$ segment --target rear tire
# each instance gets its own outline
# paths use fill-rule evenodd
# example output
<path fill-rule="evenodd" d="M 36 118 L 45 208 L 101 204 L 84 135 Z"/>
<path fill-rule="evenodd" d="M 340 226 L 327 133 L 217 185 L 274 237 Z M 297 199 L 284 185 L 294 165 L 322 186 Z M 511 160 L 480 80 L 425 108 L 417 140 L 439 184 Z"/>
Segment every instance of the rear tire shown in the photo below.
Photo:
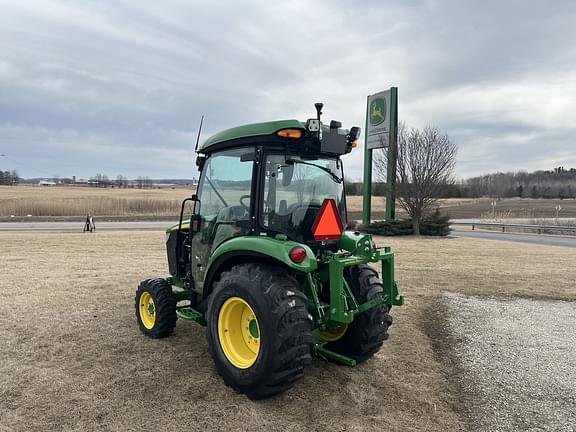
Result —
<path fill-rule="evenodd" d="M 356 316 L 353 322 L 348 325 L 344 334 L 337 341 L 326 343 L 326 348 L 338 353 L 355 359 L 358 364 L 365 361 L 379 351 L 383 343 L 388 337 L 388 329 L 392 322 L 392 318 L 389 314 L 388 305 L 378 305 Z M 345 267 L 344 277 L 359 304 L 365 303 L 383 292 L 383 287 L 377 272 L 368 265 Z"/>
<path fill-rule="evenodd" d="M 140 283 L 136 292 L 135 299 L 136 318 L 140 329 L 145 336 L 152 338 L 161 338 L 169 336 L 173 331 L 177 321 L 176 310 L 176 301 L 170 284 L 164 279 L 149 279 Z"/>
<path fill-rule="evenodd" d="M 253 399 L 266 398 L 282 392 L 293 386 L 295 382 L 303 376 L 304 367 L 311 362 L 311 350 L 313 342 L 312 331 L 313 321 L 306 308 L 307 297 L 300 292 L 297 281 L 280 268 L 267 265 L 254 263 L 238 265 L 223 273 L 210 297 L 207 310 L 207 325 L 206 329 L 209 349 L 218 371 L 222 376 L 226 384 Z"/>

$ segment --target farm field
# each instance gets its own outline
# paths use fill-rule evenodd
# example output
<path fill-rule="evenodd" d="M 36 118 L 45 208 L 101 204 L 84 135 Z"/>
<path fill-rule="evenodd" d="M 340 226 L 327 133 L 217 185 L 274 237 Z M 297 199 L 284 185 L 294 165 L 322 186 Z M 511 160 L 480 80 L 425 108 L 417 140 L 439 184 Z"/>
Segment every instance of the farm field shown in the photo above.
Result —
<path fill-rule="evenodd" d="M 155 189 L 130 189 L 75 187 L 0 186 L 0 219 L 9 220 L 10 215 L 24 217 L 29 214 L 35 217 L 82 217 L 89 213 L 95 215 L 121 218 L 158 217 L 174 217 L 179 213 L 181 201 L 192 193 L 193 189 L 184 187 Z M 558 203 L 563 208 L 558 215 L 563 218 L 576 218 L 576 200 L 513 198 L 497 201 L 495 217 L 506 219 L 535 219 L 555 217 L 555 207 Z M 492 216 L 491 198 L 469 199 L 465 198 L 440 200 L 440 208 L 455 219 L 466 219 Z M 362 207 L 362 196 L 347 196 L 347 204 L 350 219 L 361 219 Z M 372 197 L 372 210 L 374 218 L 383 218 L 385 209 L 385 197 Z M 403 211 L 397 206 L 397 215 L 403 217 Z"/>
<path fill-rule="evenodd" d="M 153 189 L 130 189 L 79 187 L 0 186 L 0 217 L 13 215 L 18 216 L 25 216 L 29 214 L 36 217 L 49 216 L 85 216 L 89 213 L 100 216 L 139 216 L 144 215 L 173 216 L 179 213 L 182 200 L 191 195 L 193 189 L 184 187 Z"/>
<path fill-rule="evenodd" d="M 570 199 L 563 200 L 553 199 L 511 198 L 496 200 L 495 219 L 516 219 L 529 220 L 550 219 L 556 217 L 555 206 L 560 205 L 562 209 L 559 213 L 560 218 L 576 218 L 576 200 Z M 478 219 L 483 218 L 492 219 L 491 198 L 452 198 L 439 200 L 440 210 L 449 214 L 452 219 Z M 362 196 L 347 196 L 349 219 L 362 219 Z M 385 210 L 385 197 L 372 197 L 372 218 L 383 218 Z M 398 218 L 405 216 L 403 211 L 397 204 L 396 210 Z"/>
<path fill-rule="evenodd" d="M 39 430 L 55 431 L 66 430 L 175 430 L 358 431 L 470 431 L 461 392 L 453 378 L 456 373 L 444 355 L 449 339 L 446 333 L 444 294 L 449 292 L 475 296 L 576 301 L 576 249 L 461 238 L 427 238 L 377 239 L 379 244 L 391 244 L 397 255 L 397 279 L 408 300 L 405 306 L 393 309 L 394 322 L 390 339 L 375 358 L 356 368 L 346 368 L 316 358 L 296 387 L 272 400 L 253 402 L 225 387 L 208 354 L 203 328 L 191 323 L 179 322 L 174 335 L 164 340 L 148 340 L 140 334 L 134 319 L 133 295 L 138 282 L 147 277 L 166 275 L 164 235 L 161 231 L 105 231 L 94 234 L 47 232 L 1 232 L 0 335 L 4 347 L 0 354 L 0 430 L 18 431 Z"/>

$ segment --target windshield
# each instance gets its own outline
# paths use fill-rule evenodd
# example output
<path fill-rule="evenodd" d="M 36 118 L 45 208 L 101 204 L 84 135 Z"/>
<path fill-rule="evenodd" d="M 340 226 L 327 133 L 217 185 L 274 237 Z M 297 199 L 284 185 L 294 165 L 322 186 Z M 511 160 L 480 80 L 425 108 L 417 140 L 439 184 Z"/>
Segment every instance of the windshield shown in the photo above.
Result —
<path fill-rule="evenodd" d="M 325 199 L 330 198 L 335 200 L 343 225 L 346 220 L 344 199 L 342 165 L 338 159 L 303 159 L 282 155 L 268 155 L 266 159 L 265 172 L 264 197 L 262 205 L 261 221 L 263 226 L 274 231 L 284 233 L 290 238 L 297 241 L 309 241 L 313 239 L 311 230 L 317 215 Z"/>

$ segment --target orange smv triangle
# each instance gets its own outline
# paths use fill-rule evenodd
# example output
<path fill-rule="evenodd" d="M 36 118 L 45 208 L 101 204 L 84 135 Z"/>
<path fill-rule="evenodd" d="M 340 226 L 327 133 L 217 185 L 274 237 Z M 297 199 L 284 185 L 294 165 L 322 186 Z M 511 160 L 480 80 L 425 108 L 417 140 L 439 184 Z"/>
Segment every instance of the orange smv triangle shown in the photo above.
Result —
<path fill-rule="evenodd" d="M 315 240 L 319 241 L 324 240 L 339 240 L 343 231 L 343 226 L 334 199 L 325 199 L 314 223 L 312 230 Z"/>

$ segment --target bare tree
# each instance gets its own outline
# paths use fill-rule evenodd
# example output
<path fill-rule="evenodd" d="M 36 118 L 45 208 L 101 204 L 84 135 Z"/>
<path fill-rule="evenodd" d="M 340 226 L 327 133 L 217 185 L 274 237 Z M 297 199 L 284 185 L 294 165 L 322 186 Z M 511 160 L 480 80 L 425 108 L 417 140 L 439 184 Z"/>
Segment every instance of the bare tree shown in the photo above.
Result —
<path fill-rule="evenodd" d="M 411 218 L 413 223 L 414 234 L 420 235 L 420 222 L 430 213 L 439 197 L 443 187 L 454 182 L 454 172 L 457 149 L 455 144 L 451 142 L 447 134 L 440 132 L 437 128 L 429 126 L 421 130 L 413 128 L 407 128 L 405 124 L 401 123 L 398 129 L 397 184 L 397 195 L 399 204 Z M 387 151 L 375 152 L 374 162 L 377 178 L 382 181 L 386 181 L 387 157 Z"/>
<path fill-rule="evenodd" d="M 120 188 L 124 187 L 124 189 L 127 185 L 127 178 L 120 174 L 116 176 L 116 182 L 115 182 L 117 187 Z"/>
<path fill-rule="evenodd" d="M 297 202 L 301 204 L 303 203 L 305 195 L 306 181 L 305 183 L 306 176 L 305 167 L 298 163 L 294 168 L 293 177 L 293 182 L 296 186 Z"/>

